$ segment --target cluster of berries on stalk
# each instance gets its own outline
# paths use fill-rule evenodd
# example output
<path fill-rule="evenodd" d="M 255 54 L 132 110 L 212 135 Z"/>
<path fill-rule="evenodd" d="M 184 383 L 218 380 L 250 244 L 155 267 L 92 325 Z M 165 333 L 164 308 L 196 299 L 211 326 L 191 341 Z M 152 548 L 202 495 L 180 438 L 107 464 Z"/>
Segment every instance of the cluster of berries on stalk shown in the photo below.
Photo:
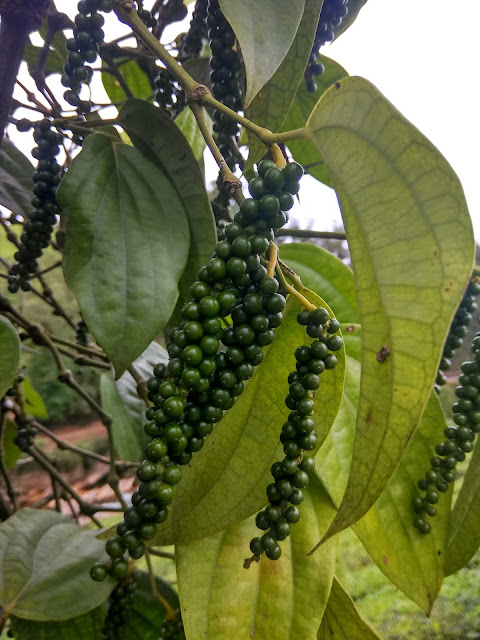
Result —
<path fill-rule="evenodd" d="M 474 314 L 478 309 L 478 305 L 475 299 L 480 293 L 480 282 L 471 280 L 464 295 L 452 322 L 445 343 L 439 367 L 439 370 L 435 384 L 437 390 L 447 382 L 446 376 L 443 372 L 449 370 L 452 365 L 451 359 L 455 353 L 462 345 Z"/>
<path fill-rule="evenodd" d="M 473 353 L 474 359 L 463 363 L 455 393 L 457 399 L 452 408 L 454 425 L 446 427 L 444 431 L 445 440 L 436 446 L 435 454 L 430 461 L 430 468 L 422 479 L 418 480 L 418 487 L 422 495 L 417 495 L 413 501 L 413 507 L 417 516 L 414 521 L 414 525 L 421 533 L 428 534 L 431 530 L 431 526 L 426 517 L 436 516 L 436 509 L 435 504 L 439 501 L 440 493 L 448 491 L 449 485 L 454 482 L 457 463 L 465 460 L 467 454 L 473 451 L 476 434 L 480 432 L 480 332 L 474 336 L 471 349 Z"/>
<path fill-rule="evenodd" d="M 256 525 L 264 534 L 251 540 L 250 547 L 253 557 L 245 561 L 245 567 L 249 567 L 252 561 L 258 561 L 263 553 L 271 560 L 276 560 L 282 555 L 279 543 L 290 535 L 291 525 L 298 522 L 301 516 L 298 506 L 303 502 L 304 496 L 302 490 L 309 485 L 309 474 L 314 470 L 315 464 L 314 459 L 305 454 L 312 451 L 318 446 L 313 415 L 315 391 L 320 387 L 320 375 L 326 370 L 335 368 L 337 364 L 335 353 L 343 348 L 343 339 L 338 334 L 340 326 L 336 318 L 331 318 L 327 309 L 321 307 L 311 311 L 301 311 L 297 316 L 297 322 L 306 328 L 307 335 L 315 339 L 310 346 L 300 346 L 295 350 L 296 370 L 290 373 L 288 378 L 289 392 L 284 402 L 290 411 L 287 422 L 283 425 L 280 439 L 283 445 L 285 456 L 283 460 L 274 463 L 270 469 L 274 480 L 266 489 L 269 505 L 256 515 Z"/>
<path fill-rule="evenodd" d="M 8 289 L 11 293 L 15 293 L 20 289 L 27 291 L 31 289 L 29 279 L 37 271 L 38 261 L 44 250 L 49 245 L 53 228 L 56 224 L 59 208 L 56 196 L 56 191 L 61 179 L 62 170 L 56 159 L 60 150 L 59 146 L 62 141 L 62 135 L 53 130 L 50 119 L 46 118 L 34 125 L 34 140 L 37 146 L 33 148 L 32 155 L 38 162 L 33 177 L 34 183 L 32 205 L 33 209 L 24 224 L 18 249 L 14 256 L 16 262 L 11 268 L 9 274 Z"/>
<path fill-rule="evenodd" d="M 102 28 L 105 20 L 99 11 L 108 12 L 112 10 L 111 0 L 80 0 L 77 6 L 78 12 L 74 19 L 75 25 L 73 32 L 73 36 L 66 41 L 66 47 L 69 52 L 61 80 L 62 85 L 67 88 L 64 94 L 65 101 L 76 108 L 79 114 L 86 114 L 90 112 L 92 106 L 90 101 L 81 97 L 82 85 L 89 85 L 94 71 L 90 65 L 96 61 L 101 44 L 104 39 L 104 32 Z"/>
<path fill-rule="evenodd" d="M 125 637 L 125 623 L 127 622 L 131 606 L 133 602 L 137 588 L 136 576 L 136 572 L 132 572 L 118 582 L 109 597 L 107 614 L 104 621 L 103 636 L 104 640 L 123 640 Z"/>
<path fill-rule="evenodd" d="M 145 458 L 136 471 L 140 486 L 132 496 L 132 506 L 125 511 L 124 520 L 117 527 L 117 535 L 106 542 L 106 550 L 111 559 L 110 564 L 95 568 L 94 580 L 110 576 L 123 579 L 128 573 L 127 551 L 132 559 L 143 557 L 146 543 L 154 537 L 157 525 L 165 522 L 174 494 L 174 487 L 182 478 L 182 466 L 188 464 L 194 454 L 203 448 L 205 439 L 243 391 L 245 382 L 253 376 L 254 370 L 263 360 L 263 348 L 273 343 L 275 329 L 281 325 L 286 296 L 274 271 L 276 260 L 270 261 L 270 245 L 276 230 L 288 222 L 288 210 L 293 204 L 293 194 L 297 193 L 304 168 L 292 162 L 281 171 L 268 159 L 258 165 L 259 176 L 249 182 L 250 197 L 244 200 L 232 223 L 225 228 L 225 239 L 218 242 L 210 261 L 199 270 L 198 279 L 191 287 L 192 300 L 182 307 L 183 321 L 171 332 L 167 345 L 170 362 L 156 364 L 151 378 L 147 381 L 148 397 L 152 404 L 146 413 L 145 433 L 152 439 L 145 449 Z"/>
<path fill-rule="evenodd" d="M 317 88 L 315 77 L 322 74 L 325 70 L 324 65 L 317 61 L 321 48 L 329 42 L 332 42 L 335 36 L 335 31 L 341 24 L 348 13 L 348 4 L 349 0 L 324 0 L 321 11 L 313 45 L 305 75 L 305 80 L 308 91 L 315 92 Z"/>

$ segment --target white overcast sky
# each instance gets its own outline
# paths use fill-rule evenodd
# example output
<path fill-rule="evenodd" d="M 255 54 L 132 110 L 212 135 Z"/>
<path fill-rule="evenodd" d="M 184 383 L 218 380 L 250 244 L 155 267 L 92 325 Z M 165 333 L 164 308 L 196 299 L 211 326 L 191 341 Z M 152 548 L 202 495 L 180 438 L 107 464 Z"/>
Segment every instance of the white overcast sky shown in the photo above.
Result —
<path fill-rule="evenodd" d="M 448 160 L 462 181 L 474 226 L 476 237 L 480 239 L 480 190 L 479 185 L 480 115 L 480 89 L 478 83 L 480 43 L 478 32 L 480 21 L 480 0 L 431 0 L 368 0 L 352 27 L 335 42 L 324 49 L 325 55 L 334 58 L 352 75 L 360 75 L 373 82 L 388 99 L 439 148 Z M 302 185 L 301 207 L 295 207 L 295 216 L 317 229 L 331 229 L 340 218 L 335 197 L 331 189 L 319 187 L 315 180 L 307 178 Z M 76 3 L 71 0 L 57 0 L 56 4 L 59 10 L 74 16 Z M 177 33 L 178 25 L 172 25 L 170 35 Z"/>

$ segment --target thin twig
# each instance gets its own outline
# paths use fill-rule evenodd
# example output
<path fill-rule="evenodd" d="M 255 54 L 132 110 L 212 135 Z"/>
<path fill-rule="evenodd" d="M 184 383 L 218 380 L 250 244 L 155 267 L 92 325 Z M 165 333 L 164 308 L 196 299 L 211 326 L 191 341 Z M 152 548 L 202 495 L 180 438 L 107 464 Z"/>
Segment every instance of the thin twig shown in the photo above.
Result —
<path fill-rule="evenodd" d="M 90 458 L 107 465 L 111 465 L 111 460 L 107 457 L 97 453 L 82 448 L 68 442 L 57 436 L 56 434 L 40 423 L 34 420 L 32 423 L 38 430 L 40 432 L 54 441 L 61 450 L 69 450 L 78 454 L 84 457 Z M 127 461 L 116 461 L 115 463 L 120 473 L 130 468 L 137 467 L 140 463 Z"/>
<path fill-rule="evenodd" d="M 102 510 L 100 505 L 88 505 L 75 490 L 61 475 L 55 468 L 46 455 L 35 446 L 34 445 L 28 448 L 28 452 L 35 460 L 35 461 L 47 471 L 51 477 L 55 478 L 60 485 L 67 491 L 78 504 L 81 512 L 90 517 L 97 526 L 101 527 L 101 525 L 94 515 L 96 512 Z"/>
<path fill-rule="evenodd" d="M 151 559 L 150 555 L 151 551 L 147 547 L 145 554 L 150 580 L 151 588 L 153 597 L 157 600 L 165 607 L 166 611 L 166 619 L 174 621 L 174 620 L 178 619 L 178 614 L 171 606 L 165 598 L 159 593 L 156 582 L 156 578 Z"/>
<path fill-rule="evenodd" d="M 104 352 L 92 347 L 85 346 L 57 336 L 50 334 L 50 338 L 55 342 L 89 355 L 100 358 L 106 362 L 109 362 L 108 356 Z"/>
<path fill-rule="evenodd" d="M 118 477 L 115 464 L 115 451 L 112 428 L 112 419 L 110 415 L 106 413 L 93 397 L 79 384 L 70 370 L 66 368 L 59 350 L 42 325 L 38 324 L 32 324 L 17 311 L 4 296 L 0 296 L 0 308 L 5 312 L 11 313 L 19 323 L 23 323 L 23 326 L 37 344 L 45 346 L 50 350 L 58 368 L 58 379 L 71 388 L 79 395 L 96 411 L 107 430 L 110 459 L 110 467 L 108 477 L 108 483 L 114 492 L 119 502 L 124 509 L 127 506 L 120 490 L 118 482 Z"/>
<path fill-rule="evenodd" d="M 277 237 L 281 236 L 292 237 L 308 238 L 325 239 L 331 239 L 346 240 L 346 234 L 342 232 L 317 231 L 305 229 L 290 229 L 281 229 L 277 231 Z"/>
<path fill-rule="evenodd" d="M 163 558 L 173 560 L 175 560 L 175 555 L 176 554 L 159 550 L 158 550 L 152 547 L 149 547 L 149 553 L 152 555 Z"/>
<path fill-rule="evenodd" d="M 51 271 L 62 266 L 62 262 L 63 261 L 59 260 L 52 265 L 39 272 L 39 275 L 43 275 L 42 276 Z"/>

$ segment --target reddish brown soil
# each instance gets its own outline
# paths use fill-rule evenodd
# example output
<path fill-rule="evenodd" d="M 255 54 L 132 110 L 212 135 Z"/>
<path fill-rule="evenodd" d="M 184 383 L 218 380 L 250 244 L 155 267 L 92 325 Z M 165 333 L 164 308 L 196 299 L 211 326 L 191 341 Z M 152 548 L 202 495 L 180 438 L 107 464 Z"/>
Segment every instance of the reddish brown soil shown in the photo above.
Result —
<path fill-rule="evenodd" d="M 19 507 L 41 507 L 49 509 L 55 509 L 51 478 L 45 471 L 28 462 L 22 462 L 8 474 L 16 491 Z M 67 471 L 62 471 L 61 475 L 76 491 L 86 502 L 99 504 L 114 503 L 118 502 L 111 488 L 106 482 L 105 475 L 108 470 L 108 465 L 93 460 L 87 469 L 82 464 L 82 457 L 78 456 L 78 465 Z M 55 430 L 55 435 L 68 443 L 80 446 L 85 442 L 105 438 L 105 428 L 99 420 L 86 425 L 69 425 Z M 120 489 L 124 495 L 132 494 L 133 473 L 129 472 L 128 477 L 119 479 Z M 41 434 L 43 444 L 43 450 L 51 456 L 57 445 L 53 441 Z M 61 500 L 62 512 L 68 515 L 72 515 L 72 509 L 67 501 Z M 7 505 L 9 501 L 4 494 L 4 484 L 0 480 L 0 489 Z M 78 512 L 78 505 L 71 500 L 72 507 Z M 80 517 L 81 523 L 89 520 Z M 72 459 L 75 454 L 71 453 Z"/>

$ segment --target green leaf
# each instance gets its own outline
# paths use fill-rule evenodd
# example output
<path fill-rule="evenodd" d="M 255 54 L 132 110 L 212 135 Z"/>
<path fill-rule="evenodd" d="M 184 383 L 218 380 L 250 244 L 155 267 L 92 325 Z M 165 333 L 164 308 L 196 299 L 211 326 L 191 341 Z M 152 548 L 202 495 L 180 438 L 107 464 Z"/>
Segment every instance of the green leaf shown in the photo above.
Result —
<path fill-rule="evenodd" d="M 100 379 L 100 387 L 101 403 L 104 410 L 111 416 L 112 420 L 111 428 L 116 452 L 122 460 L 136 461 L 140 460 L 142 456 L 142 448 L 139 442 L 139 438 L 142 434 L 138 424 L 132 425 L 126 412 L 118 391 L 114 380 L 110 373 L 104 373 Z"/>
<path fill-rule="evenodd" d="M 204 138 L 199 129 L 194 115 L 190 108 L 186 108 L 173 120 L 187 140 L 198 162 L 203 161 L 203 156 L 206 145 Z M 206 115 L 210 131 L 212 131 L 212 120 Z"/>
<path fill-rule="evenodd" d="M 281 543 L 282 557 L 274 562 L 263 556 L 259 563 L 253 563 L 248 570 L 242 568 L 243 559 L 251 555 L 249 544 L 252 537 L 260 535 L 253 517 L 209 538 L 178 546 L 176 550 L 178 585 L 186 638 L 207 638 L 213 640 L 228 638 L 251 638 L 255 640 L 304 640 L 315 637 L 327 601 L 334 569 L 335 547 L 331 544 L 322 550 L 322 557 L 307 558 L 306 551 L 318 532 L 324 530 L 332 516 L 332 506 L 320 484 L 314 481 L 305 492 L 305 500 L 301 507 L 302 517 L 299 523 L 293 526 L 291 535 Z"/>
<path fill-rule="evenodd" d="M 480 546 L 480 438 L 477 442 L 473 452 L 461 487 L 451 514 L 448 547 L 446 553 L 446 575 L 451 575 L 465 566 L 472 558 Z"/>
<path fill-rule="evenodd" d="M 58 197 L 67 213 L 67 221 L 64 271 L 67 284 L 76 297 L 87 325 L 114 365 L 117 378 L 139 356 L 168 322 L 178 297 L 178 282 L 185 267 L 189 246 L 189 232 L 184 206 L 175 188 L 159 167 L 155 165 L 136 148 L 122 144 L 103 134 L 93 134 L 86 139 L 82 152 L 75 158 L 58 191 Z"/>
<path fill-rule="evenodd" d="M 48 412 L 41 396 L 34 388 L 28 378 L 25 378 L 23 382 L 23 388 L 26 404 L 26 409 L 29 414 L 37 418 L 44 419 L 48 419 Z"/>
<path fill-rule="evenodd" d="M 31 201 L 33 197 L 33 182 L 32 178 L 34 171 L 34 167 L 25 155 L 8 139 L 4 137 L 0 151 L 0 205 L 17 214 L 27 217 L 32 209 Z"/>
<path fill-rule="evenodd" d="M 308 243 L 291 243 L 280 245 L 280 257 L 301 277 L 303 284 L 313 290 L 328 302 L 338 320 L 343 323 L 358 323 L 359 317 L 356 299 L 353 272 L 340 260 L 329 252 L 322 248 Z"/>
<path fill-rule="evenodd" d="M 44 68 L 45 76 L 47 77 L 51 74 L 63 74 L 63 63 L 55 51 L 49 50 Z M 27 43 L 23 52 L 23 59 L 29 66 L 34 67 L 38 64 L 39 57 L 42 51 L 42 47 Z"/>
<path fill-rule="evenodd" d="M 404 593 L 426 611 L 430 611 L 443 581 L 451 496 L 451 491 L 442 495 L 437 507 L 437 515 L 432 522 L 432 533 L 426 536 L 418 532 L 413 525 L 415 514 L 412 508 L 412 500 L 417 494 L 417 482 L 428 468 L 430 458 L 445 428 L 445 420 L 437 396 L 432 393 L 418 428 L 398 466 L 386 487 L 376 502 L 362 519 L 353 525 L 353 529 L 380 570 Z M 335 422 L 323 446 L 316 457 L 317 473 L 336 505 L 340 504 L 346 485 L 352 457 L 355 434 L 356 409 L 358 405 L 360 388 L 360 366 L 358 350 L 352 339 L 352 334 L 344 333 L 347 351 L 347 361 L 343 401 Z M 356 327 L 354 334 L 360 334 L 360 328 Z"/>
<path fill-rule="evenodd" d="M 14 616 L 10 618 L 12 629 L 17 640 L 103 640 L 103 629 L 105 614 L 105 607 L 102 605 L 89 612 L 80 616 L 61 622 L 40 622 L 22 619 Z"/>
<path fill-rule="evenodd" d="M 0 398 L 2 398 L 7 390 L 11 387 L 17 375 L 20 356 L 20 340 L 17 332 L 8 319 L 0 315 Z"/>
<path fill-rule="evenodd" d="M 6 613 L 27 619 L 47 622 L 67 620 L 95 609 L 107 598 L 115 582 L 109 578 L 101 583 L 93 583 L 88 572 L 92 564 L 106 559 L 104 544 L 95 538 L 96 532 L 83 530 L 59 513 L 25 508 L 16 513 L 0 525 L 0 603 Z"/>
<path fill-rule="evenodd" d="M 347 491 L 327 537 L 353 524 L 371 507 L 386 485 L 419 421 L 431 391 L 444 341 L 457 306 L 470 275 L 474 253 L 474 244 L 471 223 L 462 189 L 457 177 L 438 150 L 385 99 L 374 86 L 361 78 L 345 78 L 326 92 L 307 123 L 307 134 L 325 161 L 340 200 L 352 261 L 363 334 L 362 379 L 353 459 Z"/>
<path fill-rule="evenodd" d="M 324 74 L 315 77 L 317 88 L 315 92 L 309 92 L 304 82 L 300 84 L 290 109 L 283 123 L 282 131 L 293 130 L 304 127 L 317 102 L 330 87 L 343 78 L 348 76 L 347 71 L 332 59 L 322 55 L 317 61 L 325 66 Z M 326 165 L 319 156 L 317 148 L 307 139 L 289 141 L 287 145 L 295 160 L 306 167 L 306 172 L 321 182 L 331 187 L 332 183 Z"/>
<path fill-rule="evenodd" d="M 197 278 L 198 271 L 209 259 L 216 242 L 216 231 L 213 217 L 201 170 L 188 142 L 177 126 L 171 121 L 170 117 L 154 106 L 139 100 L 130 100 L 122 108 L 118 118 L 134 144 L 142 153 L 163 170 L 175 187 L 182 201 L 187 217 L 190 230 L 190 249 L 187 265 L 179 284 L 179 299 L 171 324 L 178 324 L 181 318 L 180 310 L 184 303 L 190 299 L 190 286 Z M 172 149 L 176 149 L 176 153 L 172 154 Z"/>
<path fill-rule="evenodd" d="M 353 601 L 336 577 L 334 577 L 328 601 L 316 640 L 381 640 L 381 637 L 360 614 Z"/>
<path fill-rule="evenodd" d="M 116 451 L 123 460 L 137 461 L 143 459 L 143 450 L 150 440 L 143 430 L 145 422 L 145 401 L 137 394 L 137 385 L 130 373 L 127 371 L 115 382 L 109 374 L 105 374 L 101 377 L 100 386 L 102 405 L 106 412 L 112 416 L 112 430 Z M 137 372 L 145 379 L 152 377 L 152 370 L 155 364 L 168 361 L 168 354 L 157 343 L 152 342 L 145 351 L 133 364 Z"/>
<path fill-rule="evenodd" d="M 165 617 L 166 610 L 160 601 L 153 597 L 149 574 L 144 571 L 139 571 L 135 580 L 137 587 L 134 600 L 130 609 L 127 620 L 124 626 L 125 640 L 158 640 Z M 170 605 L 175 610 L 179 610 L 179 604 L 178 595 L 170 585 L 160 578 L 156 577 L 156 587 L 158 592 Z"/>
<path fill-rule="evenodd" d="M 22 453 L 14 441 L 17 434 L 17 427 L 8 417 L 5 422 L 5 428 L 3 434 L 2 448 L 3 452 L 3 461 L 7 471 L 13 468 L 16 464 Z"/>
<path fill-rule="evenodd" d="M 317 0 L 305 0 L 305 8 L 296 34 L 292 44 L 286 56 L 274 74 L 252 101 L 245 114 L 248 119 L 272 131 L 280 131 L 294 99 L 296 91 L 303 79 L 305 69 L 311 52 L 322 4 Z M 265 155 L 265 147 L 256 136 L 249 134 L 249 155 L 245 171 Z"/>
<path fill-rule="evenodd" d="M 135 97 L 146 100 L 151 97 L 153 91 L 148 76 L 139 66 L 135 60 L 129 60 L 123 63 L 118 59 L 116 62 L 120 73 L 123 77 L 126 83 Z M 126 100 L 127 96 L 116 77 L 107 71 L 109 67 L 108 63 L 102 60 L 102 82 L 105 90 L 112 103 L 119 103 Z"/>
<path fill-rule="evenodd" d="M 206 439 L 204 448 L 196 455 L 193 465 L 184 468 L 182 482 L 175 487 L 175 498 L 166 523 L 160 527 L 154 540 L 155 544 L 183 543 L 221 531 L 258 511 L 266 503 L 265 488 L 271 481 L 270 468 L 273 462 L 283 457 L 282 446 L 279 441 L 279 434 L 289 412 L 283 401 L 288 391 L 288 374 L 295 369 L 294 351 L 297 346 L 311 343 L 304 330 L 295 320 L 300 307 L 293 299 L 287 303 L 283 325 L 277 330 L 274 343 L 265 353 L 265 358 L 242 395 L 216 426 L 213 434 Z M 344 355 L 339 351 L 337 369 L 326 371 L 322 376 L 322 384 L 316 393 L 314 415 L 319 444 L 324 440 L 334 420 L 340 402 L 344 375 Z M 311 292 L 304 292 L 316 306 L 327 306 L 320 298 Z"/>
<path fill-rule="evenodd" d="M 305 6 L 305 0 L 264 0 L 260 3 L 254 0 L 245 0 L 240 3 L 236 0 L 219 0 L 221 10 L 232 27 L 239 42 L 244 60 L 246 76 L 246 84 L 245 107 L 248 107 L 256 95 L 274 74 L 289 51 L 299 26 Z"/>

